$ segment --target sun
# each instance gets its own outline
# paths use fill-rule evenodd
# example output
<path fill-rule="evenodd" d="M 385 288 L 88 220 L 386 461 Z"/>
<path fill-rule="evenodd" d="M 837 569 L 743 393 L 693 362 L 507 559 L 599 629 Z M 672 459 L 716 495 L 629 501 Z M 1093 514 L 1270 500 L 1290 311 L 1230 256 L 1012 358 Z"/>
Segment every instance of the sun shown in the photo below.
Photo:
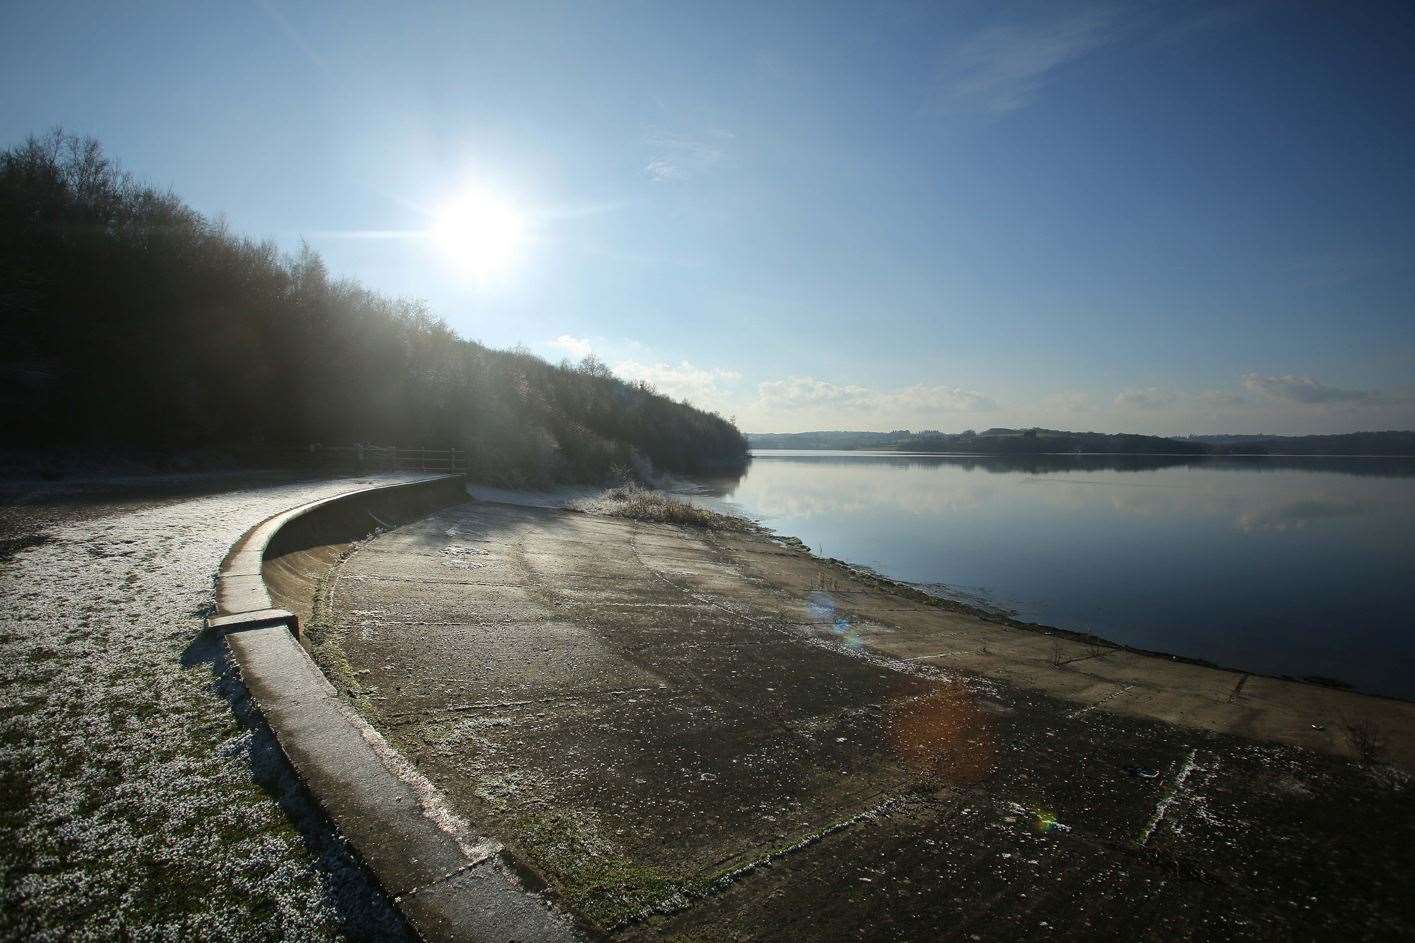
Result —
<path fill-rule="evenodd" d="M 434 243 L 460 271 L 479 280 L 485 280 L 505 271 L 515 259 L 525 236 L 525 221 L 511 204 L 489 191 L 474 189 L 461 193 L 442 207 L 435 215 L 430 234 Z"/>

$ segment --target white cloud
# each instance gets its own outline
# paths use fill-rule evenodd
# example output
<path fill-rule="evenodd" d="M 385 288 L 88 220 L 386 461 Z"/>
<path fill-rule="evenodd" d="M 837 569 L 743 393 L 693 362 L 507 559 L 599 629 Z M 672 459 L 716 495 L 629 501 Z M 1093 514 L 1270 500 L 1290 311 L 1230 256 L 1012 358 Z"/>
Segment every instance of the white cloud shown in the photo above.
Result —
<path fill-rule="evenodd" d="M 1114 400 L 1116 406 L 1123 409 L 1162 409 L 1174 406 L 1178 398 L 1175 393 L 1157 388 L 1146 388 L 1125 390 L 1117 394 Z"/>
<path fill-rule="evenodd" d="M 763 403 L 771 407 L 788 408 L 798 408 L 810 406 L 843 406 L 848 408 L 862 405 L 874 392 L 863 387 L 855 386 L 844 387 L 807 377 L 792 377 L 788 379 L 764 382 L 759 385 L 759 396 Z"/>
<path fill-rule="evenodd" d="M 791 377 L 783 380 L 769 381 L 759 385 L 759 403 L 765 409 L 831 409 L 875 413 L 887 420 L 889 416 L 914 415 L 925 413 L 986 411 L 997 408 L 993 400 L 983 394 L 954 387 L 917 385 L 891 392 L 882 391 L 855 385 L 844 386 L 809 377 Z"/>
<path fill-rule="evenodd" d="M 562 334 L 550 341 L 546 342 L 544 346 L 550 349 L 558 350 L 573 360 L 582 360 L 593 352 L 593 346 L 588 339 L 566 334 Z"/>
<path fill-rule="evenodd" d="M 1315 405 L 1339 403 L 1382 403 L 1386 398 L 1376 392 L 1346 389 L 1328 386 L 1310 377 L 1290 375 L 1278 376 L 1265 376 L 1250 372 L 1243 377 L 1244 386 L 1249 390 L 1276 399 L 1307 405 Z"/>
<path fill-rule="evenodd" d="M 724 386 L 742 378 L 739 372 L 717 368 L 700 368 L 685 360 L 675 365 L 667 362 L 648 363 L 626 360 L 615 364 L 612 369 L 617 375 L 626 380 L 646 382 L 662 393 L 676 399 L 684 399 L 703 408 L 720 409 L 725 391 Z"/>
<path fill-rule="evenodd" d="M 1062 19 L 1030 24 L 997 26 L 979 32 L 954 51 L 941 70 L 933 104 L 941 110 L 1001 114 L 1028 106 L 1053 72 L 1118 39 L 1119 31 L 1114 13 L 1094 9 Z"/>
<path fill-rule="evenodd" d="M 699 137 L 662 132 L 651 133 L 645 141 L 653 153 L 644 169 L 655 182 L 669 182 L 686 180 L 700 175 L 722 163 L 727 155 L 726 145 L 736 137 L 728 131 L 715 130 Z"/>

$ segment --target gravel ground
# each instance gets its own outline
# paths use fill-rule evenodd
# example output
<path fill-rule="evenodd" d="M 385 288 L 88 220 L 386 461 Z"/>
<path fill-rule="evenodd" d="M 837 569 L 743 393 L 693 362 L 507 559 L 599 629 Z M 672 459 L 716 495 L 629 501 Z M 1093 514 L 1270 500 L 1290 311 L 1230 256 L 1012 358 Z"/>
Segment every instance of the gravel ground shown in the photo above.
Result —
<path fill-rule="evenodd" d="M 6 611 L 0 625 L 0 939 L 406 939 L 407 931 L 386 897 L 374 888 L 291 773 L 230 665 L 224 643 L 202 631 L 202 618 L 212 605 L 214 572 L 227 549 L 249 526 L 274 512 L 351 487 L 349 480 L 273 484 L 228 478 L 212 482 L 164 483 L 166 498 L 148 488 L 74 498 L 51 489 L 9 494 L 3 507 L 0 588 Z"/>

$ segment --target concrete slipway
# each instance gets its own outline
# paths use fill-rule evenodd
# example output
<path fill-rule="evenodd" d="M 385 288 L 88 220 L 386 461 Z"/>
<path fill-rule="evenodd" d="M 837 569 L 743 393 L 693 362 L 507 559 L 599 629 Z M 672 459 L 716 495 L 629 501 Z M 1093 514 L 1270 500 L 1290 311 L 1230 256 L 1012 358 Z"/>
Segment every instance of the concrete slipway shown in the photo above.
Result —
<path fill-rule="evenodd" d="M 274 599 L 251 597 L 229 609 L 282 607 L 301 616 L 303 650 L 285 627 L 266 625 L 227 636 L 285 751 L 415 926 L 429 938 L 887 939 L 1397 937 L 1415 934 L 1415 811 L 1407 773 L 1415 763 L 1415 705 L 1132 653 L 994 621 L 888 585 L 764 536 L 684 529 L 562 510 L 476 502 L 451 504 L 443 483 L 278 525 L 260 569 Z M 390 526 L 368 541 L 369 517 Z"/>

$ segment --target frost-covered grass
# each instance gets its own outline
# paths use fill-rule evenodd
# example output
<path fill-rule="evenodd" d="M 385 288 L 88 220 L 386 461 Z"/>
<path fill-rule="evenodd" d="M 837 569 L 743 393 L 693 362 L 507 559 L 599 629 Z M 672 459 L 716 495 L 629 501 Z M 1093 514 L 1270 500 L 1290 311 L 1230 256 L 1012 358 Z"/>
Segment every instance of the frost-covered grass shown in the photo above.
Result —
<path fill-rule="evenodd" d="M 25 545 L 0 564 L 0 597 L 6 601 L 0 643 L 0 938 L 71 939 L 257 939 L 404 938 L 406 929 L 386 898 L 373 887 L 295 780 L 227 661 L 224 643 L 201 632 L 201 619 L 212 602 L 212 577 L 227 548 L 249 525 L 278 510 L 350 487 L 347 481 L 265 487 L 124 509 L 107 506 L 44 528 L 45 541 Z"/>

